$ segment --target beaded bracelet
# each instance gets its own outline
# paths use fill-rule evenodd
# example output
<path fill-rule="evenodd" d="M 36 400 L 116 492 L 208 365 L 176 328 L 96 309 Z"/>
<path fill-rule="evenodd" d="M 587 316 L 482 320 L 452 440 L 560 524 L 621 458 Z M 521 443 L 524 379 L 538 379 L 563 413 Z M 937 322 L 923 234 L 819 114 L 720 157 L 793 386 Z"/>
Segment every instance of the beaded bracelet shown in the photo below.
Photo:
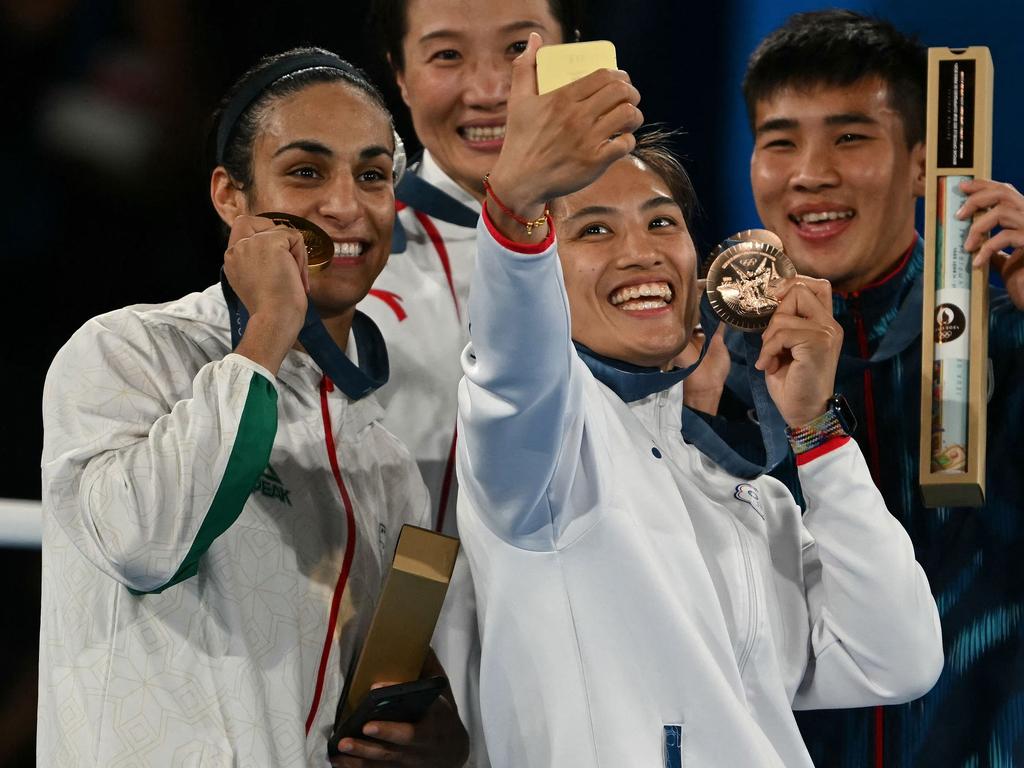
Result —
<path fill-rule="evenodd" d="M 533 229 L 538 227 L 547 222 L 549 215 L 549 209 L 545 207 L 542 215 L 536 219 L 530 220 L 515 213 L 499 199 L 489 182 L 489 173 L 483 177 L 483 185 L 486 193 L 495 203 L 503 213 L 521 225 L 525 227 L 528 236 L 532 235 Z"/>
<path fill-rule="evenodd" d="M 786 427 L 785 432 L 795 455 L 799 455 L 816 448 L 834 438 L 848 435 L 836 414 L 831 411 L 827 411 L 802 427 L 796 428 Z"/>

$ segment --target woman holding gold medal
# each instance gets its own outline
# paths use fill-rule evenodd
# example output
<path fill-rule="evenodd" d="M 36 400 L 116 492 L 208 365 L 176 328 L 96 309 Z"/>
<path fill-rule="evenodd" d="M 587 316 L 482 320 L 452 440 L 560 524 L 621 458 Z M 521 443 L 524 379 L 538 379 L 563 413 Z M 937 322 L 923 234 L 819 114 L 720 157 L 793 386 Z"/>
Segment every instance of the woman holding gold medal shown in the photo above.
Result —
<path fill-rule="evenodd" d="M 372 392 L 387 379 L 387 360 L 378 329 L 355 309 L 388 259 L 394 216 L 394 182 L 401 172 L 402 155 L 383 99 L 360 71 L 324 49 L 298 49 L 261 61 L 228 92 L 217 114 L 211 196 L 216 212 L 230 229 L 221 284 L 167 304 L 126 308 L 95 318 L 80 329 L 58 354 L 48 374 L 44 396 L 42 627 L 38 751 L 40 764 L 113 765 L 130 757 L 147 765 L 327 765 L 328 743 L 345 674 L 364 636 L 403 523 L 430 524 L 427 494 L 406 449 L 382 427 Z M 440 697 L 419 723 L 371 723 L 366 739 L 344 740 L 337 766 L 373 763 L 459 766 L 466 760 L 466 736 L 448 696 Z"/>

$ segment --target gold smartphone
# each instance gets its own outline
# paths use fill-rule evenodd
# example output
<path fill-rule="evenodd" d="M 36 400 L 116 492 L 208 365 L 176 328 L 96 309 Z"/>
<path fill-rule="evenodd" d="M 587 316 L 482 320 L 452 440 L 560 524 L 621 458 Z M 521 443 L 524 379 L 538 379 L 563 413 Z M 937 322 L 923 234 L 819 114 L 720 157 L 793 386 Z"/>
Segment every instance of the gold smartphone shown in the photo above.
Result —
<path fill-rule="evenodd" d="M 616 52 L 612 42 L 605 40 L 582 42 L 544 46 L 538 50 L 536 60 L 538 93 L 542 94 L 559 88 L 602 68 L 617 69 Z"/>

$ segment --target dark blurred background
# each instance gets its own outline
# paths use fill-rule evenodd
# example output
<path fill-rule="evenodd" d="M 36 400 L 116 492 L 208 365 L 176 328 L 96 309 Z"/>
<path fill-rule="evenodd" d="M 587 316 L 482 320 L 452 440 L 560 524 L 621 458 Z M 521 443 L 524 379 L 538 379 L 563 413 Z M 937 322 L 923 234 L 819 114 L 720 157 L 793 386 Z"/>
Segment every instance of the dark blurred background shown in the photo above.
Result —
<path fill-rule="evenodd" d="M 0 282 L 9 292 L 0 305 L 4 438 L 0 443 L 0 499 L 38 500 L 41 441 L 40 397 L 46 368 L 61 344 L 90 316 L 131 303 L 167 301 L 216 281 L 224 242 L 209 200 L 205 138 L 207 118 L 221 92 L 259 56 L 300 44 L 321 44 L 364 66 L 386 90 L 407 143 L 416 148 L 409 121 L 366 27 L 368 0 L 252 4 L 204 0 L 0 0 L 0 76 L 3 111 L 0 161 L 8 186 L 0 195 Z M 758 40 L 793 11 L 829 6 L 821 3 L 724 0 L 713 5 L 675 0 L 590 0 L 584 39 L 608 38 L 616 44 L 620 63 L 641 90 L 646 118 L 685 130 L 678 142 L 706 210 L 694 233 L 701 253 L 726 234 L 758 224 L 748 191 L 747 169 L 751 145 L 738 87 L 745 59 Z M 884 15 L 928 45 L 989 45 L 996 67 L 994 177 L 1023 188 L 1024 156 L 1018 145 L 1024 110 L 1016 32 L 1024 21 L 1024 4 L 1007 0 L 968 5 L 950 0 L 891 0 L 847 6 Z M 33 765 L 39 596 L 39 552 L 32 546 L 13 547 L 0 541 L 0 569 L 8 617 L 0 648 L 0 766 Z"/>

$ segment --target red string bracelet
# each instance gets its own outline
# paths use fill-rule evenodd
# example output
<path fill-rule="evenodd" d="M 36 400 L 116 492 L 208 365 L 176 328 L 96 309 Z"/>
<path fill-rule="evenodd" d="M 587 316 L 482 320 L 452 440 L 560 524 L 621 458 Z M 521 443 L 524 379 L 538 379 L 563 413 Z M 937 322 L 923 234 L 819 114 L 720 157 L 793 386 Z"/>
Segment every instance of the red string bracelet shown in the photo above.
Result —
<path fill-rule="evenodd" d="M 486 194 L 492 199 L 502 212 L 525 228 L 528 236 L 532 235 L 532 230 L 547 222 L 549 215 L 549 211 L 546 205 L 542 215 L 534 220 L 529 220 L 515 213 L 499 199 L 489 182 L 489 173 L 483 177 L 483 184 Z"/>

